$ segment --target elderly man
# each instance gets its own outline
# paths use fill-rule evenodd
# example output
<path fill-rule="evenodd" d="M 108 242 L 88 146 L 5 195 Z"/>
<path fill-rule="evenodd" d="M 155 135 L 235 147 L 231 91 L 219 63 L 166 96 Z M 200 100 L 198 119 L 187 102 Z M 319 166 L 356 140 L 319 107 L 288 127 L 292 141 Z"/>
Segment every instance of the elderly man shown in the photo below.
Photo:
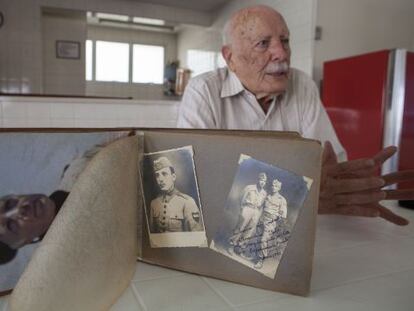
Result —
<path fill-rule="evenodd" d="M 256 184 L 248 185 L 243 189 L 240 205 L 240 212 L 238 221 L 229 240 L 230 248 L 227 250 L 232 254 L 234 249 L 237 249 L 237 252 L 242 252 L 246 245 L 250 243 L 255 234 L 257 225 L 259 221 L 262 211 L 262 206 L 267 194 L 265 188 L 267 180 L 267 175 L 263 172 L 258 175 L 258 180 Z"/>
<path fill-rule="evenodd" d="M 191 231 L 203 231 L 202 220 L 199 208 L 191 196 L 184 194 L 177 190 L 175 186 L 176 176 L 174 168 L 168 158 L 164 157 L 159 157 L 153 164 L 156 181 L 160 190 L 160 194 L 156 198 L 151 201 L 150 208 L 150 218 L 149 216 L 150 229 L 152 233 L 174 232 Z"/>
<path fill-rule="evenodd" d="M 237 11 L 225 26 L 222 53 L 228 67 L 201 75 L 191 80 L 185 91 L 179 113 L 178 127 L 195 128 L 211 128 L 257 130 L 273 130 L 296 131 L 306 138 L 317 139 L 325 143 L 319 213 L 353 215 L 374 217 L 379 216 L 399 225 L 406 225 L 408 221 L 396 215 L 379 204 L 380 199 L 414 199 L 414 191 L 382 190 L 383 186 L 414 178 L 414 172 L 400 172 L 389 175 L 378 177 L 376 173 L 381 165 L 397 151 L 395 147 L 386 148 L 370 159 L 363 159 L 340 163 L 336 159 L 345 160 L 346 154 L 337 137 L 325 110 L 320 101 L 318 91 L 313 81 L 302 72 L 290 67 L 289 30 L 282 16 L 272 8 L 265 6 L 254 6 Z"/>

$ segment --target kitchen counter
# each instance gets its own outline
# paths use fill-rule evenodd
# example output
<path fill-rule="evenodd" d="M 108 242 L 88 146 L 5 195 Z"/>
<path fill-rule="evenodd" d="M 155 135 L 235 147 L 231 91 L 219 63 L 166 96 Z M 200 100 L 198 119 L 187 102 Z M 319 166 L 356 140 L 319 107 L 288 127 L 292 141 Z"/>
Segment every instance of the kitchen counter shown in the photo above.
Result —
<path fill-rule="evenodd" d="M 129 287 L 111 310 L 115 311 L 140 310 L 146 311 L 159 310 L 235 310 L 242 311 L 253 310 L 257 311 L 272 310 L 310 310 L 325 311 L 373 310 L 377 311 L 402 310 L 413 310 L 414 302 L 413 286 L 414 282 L 414 210 L 400 208 L 394 203 L 390 203 L 391 209 L 408 218 L 411 222 L 409 226 L 399 227 L 388 223 L 381 219 L 368 219 L 356 217 L 334 216 L 318 216 L 317 234 L 311 292 L 310 297 L 300 297 L 263 290 L 158 267 L 138 262 L 136 266 L 136 272 Z M 0 310 L 7 310 L 7 296 L 0 298 Z"/>

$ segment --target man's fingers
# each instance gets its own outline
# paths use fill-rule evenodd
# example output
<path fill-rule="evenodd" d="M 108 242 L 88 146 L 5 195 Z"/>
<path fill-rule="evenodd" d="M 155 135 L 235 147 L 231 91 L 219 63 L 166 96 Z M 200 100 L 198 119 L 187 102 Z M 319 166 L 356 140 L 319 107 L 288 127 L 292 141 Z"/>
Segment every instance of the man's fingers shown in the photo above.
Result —
<path fill-rule="evenodd" d="M 371 169 L 375 166 L 375 162 L 371 159 L 359 159 L 357 160 L 349 161 L 338 163 L 334 165 L 330 165 L 327 169 L 327 174 L 330 176 L 338 176 L 346 174 L 349 174 L 356 171 L 362 170 Z"/>
<path fill-rule="evenodd" d="M 385 185 L 389 185 L 401 182 L 408 181 L 413 181 L 414 179 L 414 170 L 408 170 L 404 171 L 400 171 L 381 176 L 385 181 Z"/>
<path fill-rule="evenodd" d="M 362 192 L 342 194 L 337 194 L 335 197 L 335 202 L 339 205 L 360 205 L 377 203 L 385 198 L 385 192 L 381 191 L 362 191 Z"/>
<path fill-rule="evenodd" d="M 378 208 L 379 212 L 379 216 L 384 219 L 390 222 L 400 226 L 404 226 L 409 224 L 409 221 L 406 219 L 394 213 L 388 209 L 380 205 L 379 206 Z"/>
<path fill-rule="evenodd" d="M 334 214 L 354 216 L 371 217 L 376 217 L 378 216 L 390 222 L 400 226 L 404 226 L 409 224 L 408 220 L 394 213 L 388 209 L 384 207 L 379 204 L 368 204 L 364 205 L 340 205 L 330 211 Z"/>
<path fill-rule="evenodd" d="M 341 193 L 358 192 L 373 189 L 378 189 L 384 186 L 384 179 L 377 177 L 371 177 L 367 178 L 343 179 L 331 179 L 328 186 L 330 191 L 333 193 Z"/>
<path fill-rule="evenodd" d="M 354 171 L 348 174 L 345 174 L 341 175 L 341 177 L 346 178 L 356 178 L 363 177 L 378 176 L 379 174 L 379 168 L 374 166 L 374 167 Z"/>
<path fill-rule="evenodd" d="M 394 155 L 397 151 L 397 147 L 393 146 L 390 146 L 385 148 L 375 155 L 373 158 L 374 161 L 377 166 L 381 166 L 385 161 Z"/>
<path fill-rule="evenodd" d="M 414 189 L 402 189 L 400 190 L 384 190 L 384 191 L 386 195 L 385 200 L 414 200 Z"/>

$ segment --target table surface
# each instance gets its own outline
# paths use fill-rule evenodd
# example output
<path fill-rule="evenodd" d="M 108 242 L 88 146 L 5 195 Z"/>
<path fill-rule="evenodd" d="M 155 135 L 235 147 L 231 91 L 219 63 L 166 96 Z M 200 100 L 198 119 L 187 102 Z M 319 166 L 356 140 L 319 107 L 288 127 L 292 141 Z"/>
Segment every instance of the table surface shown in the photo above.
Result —
<path fill-rule="evenodd" d="M 300 297 L 263 290 L 162 268 L 138 262 L 134 276 L 130 286 L 111 309 L 112 311 L 193 310 L 254 310 L 258 311 L 271 310 L 315 310 L 319 311 L 380 310 L 414 310 L 414 210 L 400 208 L 394 203 L 388 205 L 395 211 L 411 221 L 409 226 L 399 227 L 379 219 L 372 219 L 356 217 L 328 216 L 318 216 L 313 276 L 312 277 L 311 293 L 309 297 Z M 0 311 L 6 311 L 8 296 L 0 298 Z"/>

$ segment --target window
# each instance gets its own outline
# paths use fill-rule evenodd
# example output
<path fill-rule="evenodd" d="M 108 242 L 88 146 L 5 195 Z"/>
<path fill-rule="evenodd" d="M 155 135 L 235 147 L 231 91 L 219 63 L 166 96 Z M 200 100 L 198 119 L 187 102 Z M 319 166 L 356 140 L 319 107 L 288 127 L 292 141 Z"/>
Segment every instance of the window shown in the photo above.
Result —
<path fill-rule="evenodd" d="M 225 59 L 223 57 L 221 52 L 216 53 L 217 55 L 217 67 L 219 68 L 226 67 L 227 65 Z"/>
<path fill-rule="evenodd" d="M 193 77 L 198 75 L 218 68 L 219 67 L 223 67 L 226 65 L 221 53 L 212 51 L 198 50 L 188 50 L 187 55 L 187 64 L 191 71 Z"/>
<path fill-rule="evenodd" d="M 87 82 L 94 80 L 98 81 L 145 83 L 162 84 L 164 76 L 165 56 L 165 49 L 161 46 L 150 45 L 132 44 L 125 42 L 115 42 L 86 40 L 85 60 L 86 64 L 85 73 Z M 130 53 L 133 55 L 130 62 Z"/>
<path fill-rule="evenodd" d="M 215 52 L 210 51 L 196 50 L 188 50 L 187 55 L 187 62 L 188 66 L 192 72 L 192 76 L 196 76 L 205 72 L 209 71 L 214 70 L 215 62 Z"/>
<path fill-rule="evenodd" d="M 133 44 L 133 74 L 132 81 L 135 83 L 148 83 L 161 84 L 163 83 L 164 69 L 164 47 L 147 45 Z"/>
<path fill-rule="evenodd" d="M 91 40 L 86 40 L 86 49 L 85 54 L 86 68 L 85 73 L 86 71 L 86 79 L 87 81 L 91 81 L 93 78 L 93 74 L 92 76 L 93 70 L 93 44 Z"/>
<path fill-rule="evenodd" d="M 101 41 L 96 41 L 96 80 L 99 81 L 129 82 L 129 43 L 124 43 Z"/>

